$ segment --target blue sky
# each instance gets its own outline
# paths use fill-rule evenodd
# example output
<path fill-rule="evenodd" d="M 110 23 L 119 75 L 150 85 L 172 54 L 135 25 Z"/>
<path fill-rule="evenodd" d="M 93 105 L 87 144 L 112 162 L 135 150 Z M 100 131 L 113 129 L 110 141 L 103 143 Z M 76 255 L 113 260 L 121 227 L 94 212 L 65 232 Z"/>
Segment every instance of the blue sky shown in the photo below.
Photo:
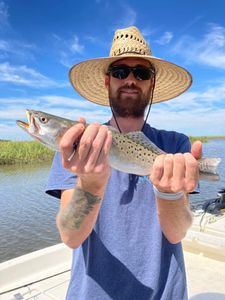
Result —
<path fill-rule="evenodd" d="M 186 93 L 172 100 L 159 104 L 154 104 L 148 120 L 151 125 L 158 128 L 179 131 L 189 135 L 225 135 L 225 1 L 198 0 L 180 1 L 174 0 L 144 1 L 92 0 L 86 1 L 64 0 L 0 0 L 0 139 L 30 139 L 15 123 L 16 119 L 26 120 L 25 108 L 41 110 L 76 120 L 80 116 L 85 116 L 88 122 L 97 121 L 102 122 L 107 121 L 110 115 L 109 109 L 86 101 L 71 87 L 68 78 L 68 71 L 72 65 L 84 60 L 108 55 L 115 29 L 135 25 L 141 30 L 145 38 L 150 44 L 154 55 L 176 63 L 188 69 L 193 74 L 193 85 Z"/>

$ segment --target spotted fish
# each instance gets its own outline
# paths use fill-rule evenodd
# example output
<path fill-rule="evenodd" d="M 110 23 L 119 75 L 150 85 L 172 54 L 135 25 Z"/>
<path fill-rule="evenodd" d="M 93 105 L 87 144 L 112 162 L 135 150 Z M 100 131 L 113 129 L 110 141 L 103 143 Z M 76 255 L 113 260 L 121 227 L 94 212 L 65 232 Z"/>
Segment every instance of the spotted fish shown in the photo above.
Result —
<path fill-rule="evenodd" d="M 123 172 L 144 176 L 146 175 L 150 175 L 153 164 L 158 155 L 165 153 L 147 138 L 143 133 L 139 131 L 127 133 L 121 133 L 113 127 L 107 126 L 112 133 L 112 143 L 109 155 L 109 160 L 111 167 Z M 55 150 L 59 150 L 59 146 L 60 140 L 64 133 L 72 126 L 78 123 L 74 121 L 39 111 L 31 110 L 26 110 L 28 122 L 16 121 L 18 125 L 35 139 Z M 220 158 L 200 158 L 198 162 L 200 178 L 211 180 L 218 180 L 219 176 L 216 172 L 217 167 L 221 160 Z"/>

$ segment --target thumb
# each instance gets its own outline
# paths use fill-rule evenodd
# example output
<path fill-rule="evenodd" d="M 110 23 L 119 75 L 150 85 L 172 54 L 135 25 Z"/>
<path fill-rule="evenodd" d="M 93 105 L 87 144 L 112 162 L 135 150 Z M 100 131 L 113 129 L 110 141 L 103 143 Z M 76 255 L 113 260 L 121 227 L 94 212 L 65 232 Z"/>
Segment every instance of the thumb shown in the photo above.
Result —
<path fill-rule="evenodd" d="M 196 159 L 200 159 L 202 156 L 202 142 L 200 141 L 195 141 L 192 145 L 191 149 L 191 153 L 195 158 Z"/>
<path fill-rule="evenodd" d="M 83 123 L 85 126 L 86 122 L 86 119 L 82 117 L 79 117 L 78 120 L 79 123 Z"/>

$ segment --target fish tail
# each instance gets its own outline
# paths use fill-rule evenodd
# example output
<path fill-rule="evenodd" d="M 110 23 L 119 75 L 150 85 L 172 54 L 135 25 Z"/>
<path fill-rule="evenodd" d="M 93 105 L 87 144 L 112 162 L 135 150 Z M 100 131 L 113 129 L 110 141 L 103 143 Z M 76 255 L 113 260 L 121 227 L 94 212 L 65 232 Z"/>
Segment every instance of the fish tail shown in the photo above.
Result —
<path fill-rule="evenodd" d="M 217 172 L 217 170 L 218 166 L 221 161 L 221 158 L 202 158 L 198 160 L 199 167 L 199 171 L 200 179 L 206 180 L 217 181 L 221 178 Z"/>

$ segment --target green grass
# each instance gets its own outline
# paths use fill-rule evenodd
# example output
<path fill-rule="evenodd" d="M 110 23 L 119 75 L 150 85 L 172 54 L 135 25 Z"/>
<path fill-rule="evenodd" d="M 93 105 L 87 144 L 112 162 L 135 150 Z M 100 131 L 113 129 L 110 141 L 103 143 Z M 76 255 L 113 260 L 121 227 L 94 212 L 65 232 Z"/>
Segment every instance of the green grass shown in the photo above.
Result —
<path fill-rule="evenodd" d="M 189 136 L 189 138 L 191 142 L 191 143 L 195 141 L 200 140 L 202 142 L 207 142 L 211 139 L 225 139 L 225 136 Z"/>
<path fill-rule="evenodd" d="M 20 163 L 26 164 L 30 163 L 41 162 L 50 162 L 54 155 L 54 151 L 44 146 L 40 143 L 36 141 L 18 141 L 0 140 L 0 165 L 6 165 Z M 210 139 L 224 139 L 225 136 L 189 136 L 191 142 L 198 140 L 203 141 L 201 142 L 206 142 Z"/>
<path fill-rule="evenodd" d="M 12 141 L 0 140 L 0 165 L 22 163 L 29 164 L 27 163 L 39 162 L 43 162 L 52 160 L 54 153 L 54 151 L 53 151 L 39 143 L 40 142 L 32 141 Z"/>

